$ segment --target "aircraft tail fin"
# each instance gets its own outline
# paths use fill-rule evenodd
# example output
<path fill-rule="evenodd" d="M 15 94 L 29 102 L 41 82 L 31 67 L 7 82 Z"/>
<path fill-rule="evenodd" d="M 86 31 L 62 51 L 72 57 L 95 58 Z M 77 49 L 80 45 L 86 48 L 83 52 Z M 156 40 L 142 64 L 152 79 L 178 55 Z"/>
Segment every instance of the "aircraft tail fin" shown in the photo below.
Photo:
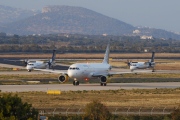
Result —
<path fill-rule="evenodd" d="M 155 52 L 152 52 L 151 62 L 154 62 Z"/>
<path fill-rule="evenodd" d="M 53 50 L 52 58 L 52 62 L 55 60 L 56 56 L 56 50 Z"/>
<path fill-rule="evenodd" d="M 103 61 L 102 63 L 106 63 L 109 64 L 109 59 L 110 47 L 110 41 L 107 46 L 106 50 Z"/>
<path fill-rule="evenodd" d="M 53 67 L 54 63 L 55 64 L 54 60 L 55 62 L 56 54 L 56 50 L 53 50 L 52 58 L 47 62 L 48 66 L 48 68 Z"/>

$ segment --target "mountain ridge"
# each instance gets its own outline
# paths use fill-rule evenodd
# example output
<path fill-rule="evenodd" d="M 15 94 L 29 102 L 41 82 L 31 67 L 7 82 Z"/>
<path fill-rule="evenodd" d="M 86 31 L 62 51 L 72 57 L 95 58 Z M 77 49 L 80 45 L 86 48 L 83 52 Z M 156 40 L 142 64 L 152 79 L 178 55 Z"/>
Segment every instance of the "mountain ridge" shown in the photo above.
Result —
<path fill-rule="evenodd" d="M 148 35 L 159 38 L 167 38 L 180 39 L 180 35 L 174 33 L 159 29 L 151 28 L 138 28 L 117 19 L 111 18 L 100 13 L 95 12 L 86 8 L 70 6 L 60 6 L 56 5 L 54 6 L 50 5 L 52 6 L 45 6 L 42 10 L 42 12 L 28 17 L 24 17 L 23 19 L 12 22 L 7 23 L 0 27 L 0 32 L 5 32 L 11 34 L 27 35 L 32 34 L 52 34 L 61 33 L 80 34 L 99 35 L 103 34 L 114 35 Z M 138 30 L 141 32 L 137 34 L 132 33 L 134 30 Z"/>
<path fill-rule="evenodd" d="M 25 18 L 27 18 L 34 15 L 39 13 L 41 11 L 33 10 L 27 10 L 19 8 L 15 8 L 7 6 L 0 5 L 0 16 L 1 14 L 0 21 L 0 25 L 2 25 L 8 23 L 13 22 L 24 19 Z"/>

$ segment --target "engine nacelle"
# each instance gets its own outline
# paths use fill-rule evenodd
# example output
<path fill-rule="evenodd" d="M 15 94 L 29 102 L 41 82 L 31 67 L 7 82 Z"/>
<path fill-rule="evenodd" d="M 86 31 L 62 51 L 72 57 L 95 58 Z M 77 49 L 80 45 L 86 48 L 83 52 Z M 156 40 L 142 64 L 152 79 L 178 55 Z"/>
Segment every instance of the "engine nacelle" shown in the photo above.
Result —
<path fill-rule="evenodd" d="M 68 75 L 61 75 L 58 77 L 58 81 L 62 83 L 63 83 L 69 80 L 69 79 Z"/>
<path fill-rule="evenodd" d="M 107 83 L 108 78 L 105 76 L 101 76 L 100 78 L 100 82 L 103 83 Z"/>

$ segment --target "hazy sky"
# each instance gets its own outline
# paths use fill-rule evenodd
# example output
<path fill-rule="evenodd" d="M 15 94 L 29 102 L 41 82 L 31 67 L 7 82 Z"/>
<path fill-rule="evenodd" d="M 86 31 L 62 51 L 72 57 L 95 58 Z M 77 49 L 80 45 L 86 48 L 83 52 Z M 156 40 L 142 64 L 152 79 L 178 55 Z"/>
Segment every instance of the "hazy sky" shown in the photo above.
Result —
<path fill-rule="evenodd" d="M 44 6 L 49 5 L 61 5 L 78 6 L 82 7 L 87 8 L 105 15 L 111 17 L 115 18 L 130 24 L 134 26 L 144 26 L 163 29 L 169 31 L 180 32 L 180 0 L 0 0 L 0 5 L 4 5 L 19 8 L 32 9 L 36 9 L 41 10 Z"/>

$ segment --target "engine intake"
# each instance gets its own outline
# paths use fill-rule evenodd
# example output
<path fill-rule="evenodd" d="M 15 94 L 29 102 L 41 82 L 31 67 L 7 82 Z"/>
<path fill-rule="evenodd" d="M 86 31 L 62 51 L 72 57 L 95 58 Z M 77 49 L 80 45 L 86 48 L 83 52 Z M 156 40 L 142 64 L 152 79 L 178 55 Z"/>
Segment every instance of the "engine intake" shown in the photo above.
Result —
<path fill-rule="evenodd" d="M 61 75 L 58 77 L 58 81 L 62 83 L 63 83 L 69 80 L 69 77 L 66 75 Z"/>
<path fill-rule="evenodd" d="M 107 81 L 107 77 L 105 76 L 101 76 L 100 79 L 101 84 L 102 83 L 106 83 Z"/>

